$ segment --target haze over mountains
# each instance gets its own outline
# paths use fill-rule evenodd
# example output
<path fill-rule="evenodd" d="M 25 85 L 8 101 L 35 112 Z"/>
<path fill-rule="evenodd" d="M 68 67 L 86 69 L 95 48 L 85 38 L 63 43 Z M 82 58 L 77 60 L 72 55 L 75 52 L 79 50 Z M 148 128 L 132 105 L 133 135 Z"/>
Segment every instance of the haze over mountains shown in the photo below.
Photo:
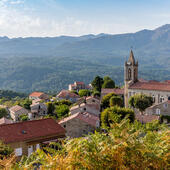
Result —
<path fill-rule="evenodd" d="M 98 74 L 102 76 L 107 75 L 111 76 L 118 84 L 123 84 L 123 64 L 130 51 L 131 47 L 133 47 L 135 57 L 139 60 L 140 74 L 143 78 L 163 80 L 166 79 L 170 79 L 170 25 L 165 25 L 154 30 L 144 30 L 134 33 L 114 35 L 105 34 L 93 35 L 87 35 L 78 37 L 60 36 L 62 37 L 30 38 L 16 38 L 0 37 L 0 88 L 7 89 L 11 89 L 16 91 L 29 92 L 34 90 L 51 91 L 58 91 L 63 88 L 67 88 L 67 85 L 75 80 L 81 80 L 88 83 Z"/>

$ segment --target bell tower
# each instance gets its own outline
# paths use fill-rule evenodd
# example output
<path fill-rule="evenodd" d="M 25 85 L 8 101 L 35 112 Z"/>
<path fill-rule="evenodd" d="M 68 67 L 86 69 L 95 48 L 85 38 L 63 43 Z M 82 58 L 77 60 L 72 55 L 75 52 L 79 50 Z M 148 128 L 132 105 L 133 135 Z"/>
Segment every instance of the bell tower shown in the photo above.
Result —
<path fill-rule="evenodd" d="M 128 91 L 129 85 L 131 85 L 138 81 L 138 61 L 135 61 L 134 55 L 132 50 L 131 49 L 130 54 L 128 61 L 125 62 L 124 69 L 124 80 L 125 88 L 124 92 L 125 102 L 125 106 L 127 109 L 128 105 Z"/>

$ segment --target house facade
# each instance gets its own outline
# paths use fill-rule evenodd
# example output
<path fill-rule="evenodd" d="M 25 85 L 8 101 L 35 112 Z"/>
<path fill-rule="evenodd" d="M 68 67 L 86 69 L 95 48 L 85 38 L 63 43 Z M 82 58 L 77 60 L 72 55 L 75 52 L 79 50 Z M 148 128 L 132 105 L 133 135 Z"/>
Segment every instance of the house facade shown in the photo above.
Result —
<path fill-rule="evenodd" d="M 93 104 L 81 103 L 83 104 L 79 104 L 70 108 L 70 112 L 71 114 L 75 114 L 79 112 L 87 112 L 99 117 L 100 115 L 100 105 Z"/>
<path fill-rule="evenodd" d="M 36 149 L 41 148 L 41 144 L 44 142 L 56 139 L 65 137 L 65 129 L 63 128 L 57 123 L 52 119 L 48 118 L 50 119 L 44 119 L 29 121 L 22 122 L 9 124 L 4 125 L 0 125 L 0 140 L 2 140 L 5 144 L 9 144 L 14 150 L 17 157 L 22 157 L 23 155 L 30 156 L 32 152 L 34 152 Z"/>
<path fill-rule="evenodd" d="M 82 89 L 90 89 L 88 90 L 92 89 L 91 85 L 85 85 L 85 83 L 83 82 L 79 82 L 75 81 L 74 84 L 69 84 L 69 88 L 68 86 L 69 91 L 75 90 L 78 91 Z"/>
<path fill-rule="evenodd" d="M 65 127 L 66 132 L 66 136 L 73 138 L 77 137 L 81 137 L 85 135 L 86 135 L 91 132 L 92 134 L 95 130 L 95 129 L 99 127 L 100 126 L 99 117 L 95 116 L 90 113 L 86 112 L 79 112 L 75 114 L 63 119 L 59 123 L 64 129 Z"/>
<path fill-rule="evenodd" d="M 75 94 L 76 93 L 71 92 L 68 90 L 62 90 L 56 97 L 57 100 L 64 100 L 62 99 L 67 100 L 68 100 L 72 102 L 73 103 L 78 102 L 76 101 L 80 98 L 79 95 Z"/>
<path fill-rule="evenodd" d="M 26 109 L 18 105 L 17 105 L 15 106 L 14 106 L 9 109 L 10 113 L 10 115 L 13 121 L 15 122 L 19 121 L 19 116 L 23 114 L 24 114 L 28 115 L 29 111 Z"/>
<path fill-rule="evenodd" d="M 43 103 L 38 102 L 36 103 L 32 103 L 34 104 L 30 105 L 31 110 L 31 114 L 32 114 L 30 119 L 34 119 L 39 117 L 42 116 L 46 115 L 47 113 L 47 106 Z"/>
<path fill-rule="evenodd" d="M 49 96 L 46 94 L 42 92 L 34 92 L 30 94 L 29 97 L 30 100 L 43 100 L 48 101 L 49 100 Z"/>

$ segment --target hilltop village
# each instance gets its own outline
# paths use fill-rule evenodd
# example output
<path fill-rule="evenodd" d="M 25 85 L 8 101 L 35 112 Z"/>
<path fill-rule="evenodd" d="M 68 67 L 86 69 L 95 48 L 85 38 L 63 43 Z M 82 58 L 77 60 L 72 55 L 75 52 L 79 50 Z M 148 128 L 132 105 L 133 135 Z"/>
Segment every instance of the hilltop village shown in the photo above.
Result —
<path fill-rule="evenodd" d="M 75 81 L 74 83 L 69 85 L 67 90 L 64 89 L 55 96 L 50 96 L 42 92 L 33 92 L 25 99 L 22 101 L 13 102 L 11 106 L 8 101 L 2 102 L 0 113 L 1 118 L 0 121 L 0 139 L 3 143 L 8 144 L 13 148 L 16 156 L 20 158 L 24 155 L 29 156 L 38 149 L 48 145 L 52 142 L 58 142 L 63 139 L 67 138 L 69 139 L 81 137 L 99 130 L 106 132 L 107 128 L 110 124 L 127 116 L 132 121 L 137 120 L 143 124 L 158 120 L 161 123 L 169 124 L 170 119 L 170 79 L 163 82 L 159 82 L 154 80 L 146 80 L 138 78 L 138 67 L 139 63 L 135 59 L 133 52 L 131 50 L 128 61 L 125 61 L 124 70 L 124 87 L 117 87 L 112 79 L 107 76 L 103 78 L 97 76 L 91 83 L 87 85 L 83 82 L 79 82 Z M 111 111 L 115 114 L 114 119 L 110 114 Z"/>

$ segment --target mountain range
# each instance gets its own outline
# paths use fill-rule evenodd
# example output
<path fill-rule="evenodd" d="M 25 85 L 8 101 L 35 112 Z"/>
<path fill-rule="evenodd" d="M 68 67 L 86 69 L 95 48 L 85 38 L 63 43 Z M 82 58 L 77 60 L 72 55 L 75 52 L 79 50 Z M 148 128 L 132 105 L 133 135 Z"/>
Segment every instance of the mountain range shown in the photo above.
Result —
<path fill-rule="evenodd" d="M 128 57 L 131 48 L 133 49 L 135 57 L 139 61 L 140 77 L 147 79 L 156 79 L 161 80 L 170 79 L 170 25 L 168 24 L 160 27 L 154 30 L 147 30 L 145 29 L 135 33 L 120 34 L 114 35 L 107 34 L 91 35 L 93 34 L 76 37 L 69 36 L 51 37 L 39 37 L 17 38 L 0 37 L 0 89 L 8 89 L 23 92 L 30 92 L 36 90 L 57 92 L 63 88 L 67 88 L 68 84 L 76 80 L 78 81 L 82 80 L 89 84 L 96 75 L 109 75 L 115 80 L 117 84 L 123 85 L 123 66 L 124 62 Z"/>

